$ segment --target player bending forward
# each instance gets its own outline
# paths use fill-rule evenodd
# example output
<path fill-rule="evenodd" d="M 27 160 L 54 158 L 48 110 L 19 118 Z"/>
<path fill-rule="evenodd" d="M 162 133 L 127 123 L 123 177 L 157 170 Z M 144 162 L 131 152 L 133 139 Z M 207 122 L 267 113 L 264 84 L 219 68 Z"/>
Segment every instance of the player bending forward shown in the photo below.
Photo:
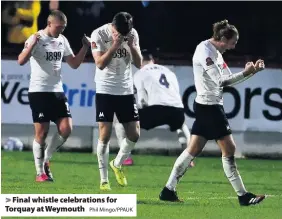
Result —
<path fill-rule="evenodd" d="M 97 146 L 97 155 L 100 174 L 100 190 L 111 190 L 108 175 L 109 143 L 111 135 L 114 113 L 123 125 L 126 133 L 126 138 L 123 139 L 120 149 L 115 159 L 110 162 L 110 166 L 114 172 L 118 183 L 122 186 L 127 186 L 127 180 L 122 169 L 122 163 L 128 156 L 138 140 L 140 133 L 138 112 L 133 92 L 133 85 L 131 63 L 133 62 L 137 68 L 140 68 L 142 60 L 139 44 L 139 39 L 137 31 L 133 27 L 133 18 L 128 12 L 120 12 L 114 16 L 112 23 L 106 24 L 93 31 L 91 36 L 92 52 L 96 65 L 96 72 L 95 76 L 96 88 L 96 120 L 99 126 L 99 138 Z"/>
<path fill-rule="evenodd" d="M 143 58 L 142 68 L 134 74 L 134 84 L 136 89 L 139 111 L 138 109 L 140 120 L 140 127 L 143 129 L 149 130 L 162 125 L 169 125 L 170 131 L 177 132 L 180 145 L 187 144 L 190 138 L 190 133 L 185 121 L 184 107 L 181 99 L 177 77 L 172 71 L 165 67 L 160 65 L 154 64 L 154 57 L 149 53 L 144 51 L 142 54 Z M 115 123 L 115 130 L 119 145 L 125 136 L 125 132 L 123 126 L 117 120 Z M 128 164 L 132 165 L 133 161 L 131 155 L 125 162 L 124 164 Z M 194 166 L 193 162 L 189 165 Z"/>

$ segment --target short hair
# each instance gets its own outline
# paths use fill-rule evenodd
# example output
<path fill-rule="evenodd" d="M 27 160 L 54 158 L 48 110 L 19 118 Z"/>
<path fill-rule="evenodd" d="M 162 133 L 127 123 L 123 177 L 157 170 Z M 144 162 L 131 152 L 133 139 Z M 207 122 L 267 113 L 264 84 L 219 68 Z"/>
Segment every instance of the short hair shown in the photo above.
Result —
<path fill-rule="evenodd" d="M 147 50 L 145 49 L 141 51 L 143 59 L 143 61 L 154 61 L 154 57 L 153 57 L 152 53 L 151 53 Z"/>
<path fill-rule="evenodd" d="M 55 18 L 61 21 L 63 21 L 67 23 L 67 18 L 66 16 L 62 11 L 58 10 L 52 10 L 48 17 L 48 21 L 50 18 Z"/>
<path fill-rule="evenodd" d="M 116 14 L 113 19 L 112 24 L 121 35 L 125 36 L 132 30 L 133 26 L 133 18 L 130 13 L 124 12 L 120 12 Z"/>
<path fill-rule="evenodd" d="M 222 20 L 224 21 L 220 21 L 213 24 L 213 38 L 217 41 L 221 40 L 222 37 L 224 37 L 228 40 L 232 38 L 236 35 L 238 35 L 238 31 L 236 27 L 235 26 L 228 23 L 228 20 Z"/>

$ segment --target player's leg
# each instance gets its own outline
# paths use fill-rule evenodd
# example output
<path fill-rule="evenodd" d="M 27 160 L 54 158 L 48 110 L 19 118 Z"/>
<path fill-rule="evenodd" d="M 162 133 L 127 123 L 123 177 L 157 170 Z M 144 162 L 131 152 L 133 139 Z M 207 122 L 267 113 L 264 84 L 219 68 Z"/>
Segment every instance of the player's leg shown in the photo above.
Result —
<path fill-rule="evenodd" d="M 186 144 L 188 144 L 188 147 L 181 154 L 176 160 L 166 185 L 161 192 L 159 198 L 164 201 L 179 201 L 176 191 L 176 187 L 178 183 L 179 183 L 181 178 L 185 173 L 189 167 L 191 167 L 190 163 L 194 160 L 194 158 L 200 154 L 204 147 L 207 141 L 204 137 L 195 135 L 192 134 L 190 142 Z"/>
<path fill-rule="evenodd" d="M 183 149 L 185 149 L 187 146 L 187 142 L 191 141 L 190 140 L 190 132 L 186 124 L 185 123 L 185 113 L 183 108 L 167 107 L 165 108 L 166 112 L 166 118 L 168 118 L 168 122 L 171 131 L 176 131 L 178 137 L 178 141 Z"/>
<path fill-rule="evenodd" d="M 100 189 L 106 191 L 111 190 L 109 181 L 108 177 L 108 173 L 109 153 L 109 148 L 110 140 L 112 129 L 112 122 L 98 122 L 99 128 L 99 137 L 97 145 L 97 156 L 99 169 L 100 175 Z"/>
<path fill-rule="evenodd" d="M 112 131 L 112 126 L 114 114 L 114 96 L 105 94 L 96 94 L 96 121 L 98 122 L 99 130 L 99 136 L 97 146 L 97 156 L 100 175 L 100 189 L 104 191 L 108 191 L 111 190 L 109 181 L 108 176 L 109 151 L 109 149 L 110 139 Z"/>
<path fill-rule="evenodd" d="M 190 164 L 194 159 L 194 158 L 200 154 L 209 138 L 207 126 L 203 125 L 206 119 L 207 112 L 200 107 L 197 107 L 197 104 L 194 104 L 194 110 L 196 114 L 196 119 L 193 124 L 191 134 L 192 132 L 191 138 L 189 142 L 187 142 L 187 147 L 177 159 L 174 165 L 169 178 L 165 186 L 161 192 L 159 196 L 160 200 L 169 201 L 179 201 L 176 191 L 176 186 L 179 181 L 184 174 L 191 165 Z M 181 124 L 184 124 L 183 120 Z M 173 122 L 172 125 L 173 127 Z"/>
<path fill-rule="evenodd" d="M 124 160 L 128 158 L 129 155 L 130 157 L 131 152 L 134 148 L 135 145 L 139 138 L 140 134 L 140 130 L 139 121 L 131 121 L 133 122 L 123 123 L 123 124 L 126 135 L 126 136 L 121 143 L 121 147 L 119 152 L 115 160 L 115 166 L 119 167 L 123 164 Z"/>
<path fill-rule="evenodd" d="M 210 125 L 213 131 L 211 131 L 213 139 L 215 139 L 220 148 L 222 152 L 222 161 L 224 172 L 238 196 L 240 205 L 249 205 L 256 204 L 263 200 L 265 197 L 264 195 L 258 196 L 247 192 L 243 183 L 240 175 L 237 169 L 236 163 L 234 158 L 236 146 L 232 136 L 232 132 L 225 113 L 223 106 L 216 106 L 213 110 L 213 116 L 211 120 L 212 125 Z"/>
<path fill-rule="evenodd" d="M 183 150 L 184 148 L 185 150 L 186 145 L 189 143 L 191 136 L 188 126 L 184 122 L 181 128 L 182 129 L 177 129 L 177 133 L 178 141 L 180 144 Z M 193 160 L 190 164 L 191 167 L 194 167 L 195 165 L 194 161 Z"/>
<path fill-rule="evenodd" d="M 35 133 L 35 137 L 33 143 L 33 152 L 36 170 L 37 176 L 36 175 L 36 180 L 37 182 L 41 182 L 49 180 L 49 179 L 44 170 L 44 150 L 46 146 L 46 142 L 45 142 L 49 129 L 50 122 L 44 122 L 40 123 L 36 122 L 34 123 Z"/>
<path fill-rule="evenodd" d="M 50 182 L 54 180 L 53 175 L 50 168 L 50 161 L 54 153 L 55 152 L 59 150 L 66 141 L 70 135 L 72 131 L 72 118 L 68 117 L 64 117 L 66 118 L 61 118 L 56 121 L 55 124 L 56 122 L 58 132 L 54 134 L 52 138 L 50 143 L 47 146 L 45 150 L 44 161 L 44 168 L 45 172 L 49 178 Z"/>
<path fill-rule="evenodd" d="M 36 92 L 31 92 L 33 93 L 28 93 L 28 98 L 30 103 L 30 107 L 32 112 L 33 122 L 34 124 L 35 134 L 33 142 L 33 153 L 37 176 L 36 177 L 36 181 L 40 182 L 47 181 L 49 177 L 45 174 L 44 169 L 44 150 L 46 146 L 46 142 L 45 142 L 49 129 L 50 121 L 48 109 L 49 95 L 48 93 Z"/>
<path fill-rule="evenodd" d="M 118 101 L 119 105 L 116 106 L 116 115 L 119 122 L 123 124 L 126 134 L 126 136 L 121 143 L 120 149 L 115 159 L 110 162 L 111 167 L 115 173 L 117 182 L 123 186 L 127 186 L 127 181 L 121 168 L 124 161 L 130 154 L 139 138 L 140 135 L 139 118 L 138 110 L 135 101 L 134 95 L 127 95 L 123 96 L 119 96 L 116 100 Z"/>
<path fill-rule="evenodd" d="M 44 159 L 44 166 L 45 172 L 49 178 L 50 181 L 53 181 L 53 176 L 50 169 L 50 160 L 54 152 L 58 151 L 61 146 L 65 143 L 67 139 L 70 135 L 72 131 L 72 121 L 71 114 L 67 100 L 66 95 L 62 92 L 59 92 L 55 93 L 50 93 L 50 104 L 53 108 L 48 110 L 50 110 L 50 114 L 51 120 L 55 123 L 57 127 L 57 131 L 53 136 L 50 143 L 47 146 L 45 150 Z"/>
<path fill-rule="evenodd" d="M 177 133 L 178 141 L 180 144 L 183 151 L 187 146 L 189 144 L 190 138 L 190 132 L 186 124 L 185 123 L 185 115 L 184 110 L 183 108 L 169 107 L 165 107 L 162 109 L 166 112 L 164 112 L 165 117 L 167 120 L 167 124 L 170 126 L 170 130 Z M 190 167 L 194 167 L 194 161 L 191 161 L 190 163 Z"/>
<path fill-rule="evenodd" d="M 123 124 L 119 123 L 118 119 L 116 118 L 116 114 L 114 117 L 114 126 L 117 139 L 119 147 L 121 147 L 122 142 L 126 137 L 125 129 L 124 128 Z M 123 165 L 124 165 L 128 166 L 133 165 L 133 161 L 131 153 L 130 153 L 128 157 L 124 160 Z"/>
<path fill-rule="evenodd" d="M 179 144 L 181 145 L 183 149 L 185 149 L 187 145 L 187 142 L 191 141 L 190 140 L 191 135 L 188 127 L 185 123 L 186 122 L 184 122 L 181 128 L 176 131 L 177 132 L 178 140 Z"/>
<path fill-rule="evenodd" d="M 265 197 L 265 195 L 255 195 L 247 191 L 244 185 L 241 177 L 237 169 L 237 167 L 234 156 L 236 147 L 232 134 L 223 137 L 217 140 L 217 144 L 218 144 L 222 152 L 222 161 L 223 167 L 225 174 L 232 186 L 236 193 L 237 193 L 240 205 L 246 206 L 251 205 L 257 204 L 262 201 Z"/>
<path fill-rule="evenodd" d="M 134 121 L 132 122 L 123 123 L 124 128 L 125 130 L 126 136 L 127 137 L 122 140 L 119 151 L 115 159 L 110 162 L 110 165 L 116 176 L 116 179 L 118 183 L 122 186 L 126 186 L 127 184 L 127 180 L 122 169 L 122 166 L 124 162 L 130 155 L 132 150 L 134 149 L 135 145 L 139 138 L 140 132 L 139 123 L 138 121 Z"/>

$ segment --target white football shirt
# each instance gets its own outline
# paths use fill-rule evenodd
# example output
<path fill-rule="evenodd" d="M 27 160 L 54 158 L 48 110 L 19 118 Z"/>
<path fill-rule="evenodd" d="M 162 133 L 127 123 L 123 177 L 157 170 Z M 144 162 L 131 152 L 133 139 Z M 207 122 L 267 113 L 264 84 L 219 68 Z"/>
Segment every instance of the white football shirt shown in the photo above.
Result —
<path fill-rule="evenodd" d="M 50 37 L 45 34 L 43 30 L 39 30 L 40 38 L 38 42 L 33 49 L 30 57 L 31 75 L 29 88 L 29 92 L 63 92 L 62 79 L 61 73 L 62 59 L 65 56 L 73 55 L 73 52 L 66 37 L 60 34 L 58 38 Z M 24 51 L 33 40 L 34 34 L 26 40 Z"/>
<path fill-rule="evenodd" d="M 176 75 L 172 71 L 165 67 L 160 65 L 154 64 L 148 64 L 139 70 L 134 74 L 134 84 L 137 90 L 137 95 L 138 105 L 142 104 L 140 103 L 143 98 L 148 105 L 149 106 L 154 105 L 173 106 L 171 107 L 184 108 L 180 94 L 178 81 Z"/>
<path fill-rule="evenodd" d="M 224 61 L 222 54 L 207 40 L 203 41 L 197 46 L 193 56 L 193 69 L 195 85 L 197 93 L 196 100 L 197 103 L 204 104 L 208 105 L 219 104 L 223 105 L 223 87 L 216 83 L 213 79 L 207 72 L 209 70 L 213 68 L 217 68 L 218 74 L 218 78 L 232 74 L 228 67 Z"/>
<path fill-rule="evenodd" d="M 95 80 L 96 84 L 96 92 L 99 93 L 115 95 L 126 95 L 133 94 L 132 65 L 131 67 L 132 59 L 131 53 L 126 40 L 117 51 L 108 65 L 102 70 L 96 66 Z M 111 24 L 105 24 L 92 32 L 91 37 L 91 44 L 92 52 L 105 52 L 111 47 L 113 42 L 111 28 Z M 137 31 L 133 28 L 131 32 L 134 36 L 134 41 L 135 45 L 140 51 L 139 42 L 139 37 Z"/>

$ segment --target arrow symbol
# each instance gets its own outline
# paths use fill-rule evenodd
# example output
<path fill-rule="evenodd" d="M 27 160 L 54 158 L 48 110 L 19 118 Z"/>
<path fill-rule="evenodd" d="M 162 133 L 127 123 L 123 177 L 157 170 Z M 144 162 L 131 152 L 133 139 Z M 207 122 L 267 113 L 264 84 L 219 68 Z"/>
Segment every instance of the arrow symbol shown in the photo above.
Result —
<path fill-rule="evenodd" d="M 6 202 L 10 202 L 12 200 L 10 198 L 6 198 Z"/>

